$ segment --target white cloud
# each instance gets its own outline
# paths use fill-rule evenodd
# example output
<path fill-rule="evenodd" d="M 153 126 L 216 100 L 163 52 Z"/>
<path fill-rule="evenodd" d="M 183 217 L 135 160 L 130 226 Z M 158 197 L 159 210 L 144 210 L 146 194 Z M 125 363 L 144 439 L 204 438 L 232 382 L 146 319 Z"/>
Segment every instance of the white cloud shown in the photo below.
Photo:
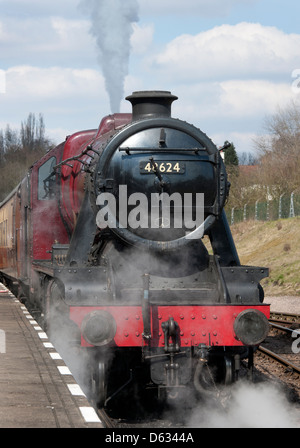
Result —
<path fill-rule="evenodd" d="M 257 23 L 249 23 L 243 22 L 236 25 L 222 25 L 196 35 L 182 35 L 170 42 L 162 52 L 155 55 L 149 65 L 151 70 L 158 70 L 165 74 L 174 73 L 177 79 L 194 81 L 198 79 L 206 80 L 228 78 L 256 78 L 260 76 L 272 76 L 280 74 L 290 74 L 294 68 L 295 62 L 299 57 L 300 34 L 287 34 L 275 27 L 267 27 Z"/>
<path fill-rule="evenodd" d="M 96 95 L 98 98 L 98 94 L 105 91 L 103 78 L 99 71 L 91 69 L 76 69 L 56 67 L 43 68 L 28 66 L 17 66 L 11 68 L 6 71 L 6 94 L 12 100 L 21 98 L 25 101 L 29 99 L 33 101 L 39 100 L 40 101 L 47 99 L 57 99 L 62 100 L 69 97 L 78 98 L 84 96 L 87 98 L 91 98 Z"/>
<path fill-rule="evenodd" d="M 99 71 L 91 69 L 75 69 L 59 67 L 44 68 L 29 66 L 16 66 L 5 71 L 6 77 L 6 93 L 0 95 L 0 108 L 2 112 L 0 119 L 3 124 L 0 129 L 5 128 L 7 123 L 17 129 L 20 125 L 21 121 L 25 119 L 30 112 L 40 113 L 44 115 L 46 126 L 46 133 L 58 143 L 65 135 L 87 128 L 97 128 L 103 116 L 109 114 L 108 97 L 105 89 L 103 77 Z"/>
<path fill-rule="evenodd" d="M 88 31 L 90 26 L 89 21 L 85 20 L 65 19 L 61 17 L 42 17 L 37 20 L 31 17 L 21 20 L 20 17 L 8 18 L 5 22 L 0 22 L 0 44 L 1 48 L 2 64 L 8 65 L 25 64 L 44 66 L 58 65 L 63 66 L 76 66 L 91 65 L 96 60 L 95 49 L 95 44 Z"/>
<path fill-rule="evenodd" d="M 4 21 L 0 22 L 0 43 L 1 45 L 9 43 L 11 39 L 13 36 L 5 26 Z"/>
<path fill-rule="evenodd" d="M 258 114 L 260 115 L 262 110 L 267 114 L 274 112 L 275 108 L 279 105 L 283 106 L 290 101 L 293 95 L 291 85 L 284 83 L 277 83 L 261 80 L 234 80 L 230 81 L 221 82 L 220 86 L 222 90 L 220 97 L 220 102 L 218 106 L 219 110 L 231 116 L 243 116 L 246 120 L 248 116 Z"/>
<path fill-rule="evenodd" d="M 300 34 L 287 34 L 274 27 L 268 27 L 255 23 L 240 23 L 234 26 L 222 25 L 196 35 L 184 34 L 158 49 L 155 45 L 156 34 L 161 32 L 155 28 L 154 14 L 167 18 L 166 26 L 171 26 L 186 14 L 201 17 L 223 17 L 235 6 L 256 3 L 260 0 L 160 0 L 139 0 L 141 17 L 147 18 L 153 13 L 152 22 L 134 23 L 131 41 L 132 52 L 130 72 L 125 81 L 125 94 L 130 95 L 132 91 L 152 89 L 170 90 L 180 98 L 173 106 L 173 115 L 198 126 L 220 145 L 227 139 L 236 142 L 239 150 L 249 151 L 251 144 L 249 136 L 257 130 L 265 115 L 273 113 L 278 105 L 284 106 L 292 95 L 292 71 L 299 67 Z M 0 40 L 2 63 L 1 69 L 6 69 L 6 94 L 0 96 L 2 114 L 0 122 L 19 123 L 31 112 L 43 113 L 50 136 L 58 136 L 58 140 L 67 133 L 87 127 L 96 127 L 103 116 L 109 113 L 109 103 L 101 70 L 97 61 L 96 43 L 89 33 L 90 23 L 77 7 L 78 2 L 73 0 L 63 2 L 44 0 L 0 0 L 1 11 Z M 130 111 L 132 106 L 123 100 L 122 111 Z M 171 20 L 168 16 L 176 14 L 177 18 Z"/>
<path fill-rule="evenodd" d="M 54 30 L 59 41 L 59 46 L 63 45 L 63 50 L 71 50 L 72 52 L 77 51 L 77 54 L 83 50 L 88 48 L 88 45 L 93 41 L 89 36 L 90 21 L 86 20 L 72 20 L 61 17 L 55 16 L 50 18 L 50 22 L 53 29 Z M 62 48 L 58 48 L 58 50 L 62 51 Z"/>
<path fill-rule="evenodd" d="M 212 82 L 203 82 L 195 84 L 174 84 L 172 88 L 174 94 L 179 97 L 179 101 L 175 102 L 173 106 L 174 114 L 180 118 L 192 121 L 196 120 L 200 123 L 213 119 L 226 122 L 235 120 L 241 122 L 242 119 L 247 124 L 252 117 L 259 117 L 266 114 L 272 114 L 279 105 L 284 107 L 295 96 L 292 91 L 291 85 L 284 83 L 278 83 L 262 80 L 228 80 L 230 81 Z"/>
<path fill-rule="evenodd" d="M 253 141 L 254 134 L 259 132 L 262 128 L 265 117 L 274 114 L 279 106 L 285 107 L 295 96 L 290 85 L 286 83 L 278 83 L 262 80 L 230 80 L 218 82 L 207 82 L 172 85 L 172 93 L 178 96 L 179 100 L 173 103 L 172 110 L 173 117 L 180 118 L 195 125 L 212 138 L 216 145 L 221 146 L 226 139 L 234 142 L 238 151 L 253 152 Z"/>
<path fill-rule="evenodd" d="M 77 131 L 76 129 L 70 130 L 71 129 L 57 128 L 47 128 L 46 131 L 47 138 L 49 138 L 49 139 L 57 144 L 60 142 L 63 142 L 68 135 L 71 135 Z"/>
<path fill-rule="evenodd" d="M 133 25 L 133 33 L 131 37 L 131 44 L 133 53 L 137 54 L 138 55 L 143 55 L 148 49 L 152 43 L 153 39 L 154 30 L 154 26 L 152 25 L 144 25 L 140 26 L 139 24 L 135 23 Z"/>
<path fill-rule="evenodd" d="M 238 154 L 251 152 L 255 154 L 255 146 L 253 142 L 257 135 L 256 133 L 252 132 L 244 132 L 228 131 L 230 132 L 214 133 L 210 137 L 218 147 L 222 147 L 225 141 L 233 142 L 236 150 Z"/>

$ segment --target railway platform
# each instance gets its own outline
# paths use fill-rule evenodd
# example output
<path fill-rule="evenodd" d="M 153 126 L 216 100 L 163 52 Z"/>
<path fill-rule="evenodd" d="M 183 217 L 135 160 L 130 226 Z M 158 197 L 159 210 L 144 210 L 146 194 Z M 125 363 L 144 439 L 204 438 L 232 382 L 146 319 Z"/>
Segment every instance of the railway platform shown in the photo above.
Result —
<path fill-rule="evenodd" d="M 49 340 L 46 334 L 34 319 L 24 305 L 9 291 L 0 282 L 0 428 L 103 428 L 103 424 L 75 380 L 72 374 Z"/>

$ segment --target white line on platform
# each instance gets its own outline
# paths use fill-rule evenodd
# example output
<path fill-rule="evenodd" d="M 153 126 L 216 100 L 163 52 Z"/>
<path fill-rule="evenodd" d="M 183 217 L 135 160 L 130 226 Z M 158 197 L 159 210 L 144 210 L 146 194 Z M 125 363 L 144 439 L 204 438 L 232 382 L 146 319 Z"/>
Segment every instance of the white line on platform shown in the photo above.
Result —
<path fill-rule="evenodd" d="M 84 392 L 82 390 L 78 384 L 67 384 L 68 388 L 69 388 L 70 392 L 73 396 L 85 396 Z"/>
<path fill-rule="evenodd" d="M 57 367 L 59 371 L 62 375 L 72 375 L 72 373 L 71 372 L 67 366 L 57 366 Z"/>
<path fill-rule="evenodd" d="M 46 333 L 44 332 L 39 332 L 38 335 L 40 338 L 41 339 L 48 339 L 48 337 Z"/>
<path fill-rule="evenodd" d="M 101 422 L 101 421 L 95 411 L 92 407 L 79 407 L 81 413 L 84 419 L 87 423 L 97 423 Z"/>
<path fill-rule="evenodd" d="M 50 357 L 54 360 L 60 360 L 62 359 L 59 353 L 55 352 L 51 352 L 53 353 L 49 353 Z"/>

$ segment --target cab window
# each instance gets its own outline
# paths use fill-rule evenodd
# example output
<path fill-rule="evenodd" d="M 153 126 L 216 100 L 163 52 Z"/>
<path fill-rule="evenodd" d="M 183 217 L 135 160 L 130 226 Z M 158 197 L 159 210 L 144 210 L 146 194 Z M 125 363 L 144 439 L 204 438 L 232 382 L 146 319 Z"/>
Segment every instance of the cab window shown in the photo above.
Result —
<path fill-rule="evenodd" d="M 56 157 L 52 157 L 46 161 L 39 169 L 38 174 L 38 200 L 49 200 L 55 198 L 56 176 L 54 169 L 55 164 L 56 165 Z"/>

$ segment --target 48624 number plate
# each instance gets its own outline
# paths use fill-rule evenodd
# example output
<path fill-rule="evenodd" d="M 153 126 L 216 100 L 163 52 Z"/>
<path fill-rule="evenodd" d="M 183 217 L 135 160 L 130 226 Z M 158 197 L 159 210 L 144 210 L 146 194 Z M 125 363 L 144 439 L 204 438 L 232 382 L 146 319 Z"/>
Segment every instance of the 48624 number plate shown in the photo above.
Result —
<path fill-rule="evenodd" d="M 157 169 L 160 173 L 171 174 L 181 174 L 185 173 L 185 164 L 181 162 L 173 161 L 155 161 L 153 167 L 153 162 L 152 164 L 149 160 L 147 161 L 140 162 L 140 173 L 143 174 L 153 174 Z"/>

